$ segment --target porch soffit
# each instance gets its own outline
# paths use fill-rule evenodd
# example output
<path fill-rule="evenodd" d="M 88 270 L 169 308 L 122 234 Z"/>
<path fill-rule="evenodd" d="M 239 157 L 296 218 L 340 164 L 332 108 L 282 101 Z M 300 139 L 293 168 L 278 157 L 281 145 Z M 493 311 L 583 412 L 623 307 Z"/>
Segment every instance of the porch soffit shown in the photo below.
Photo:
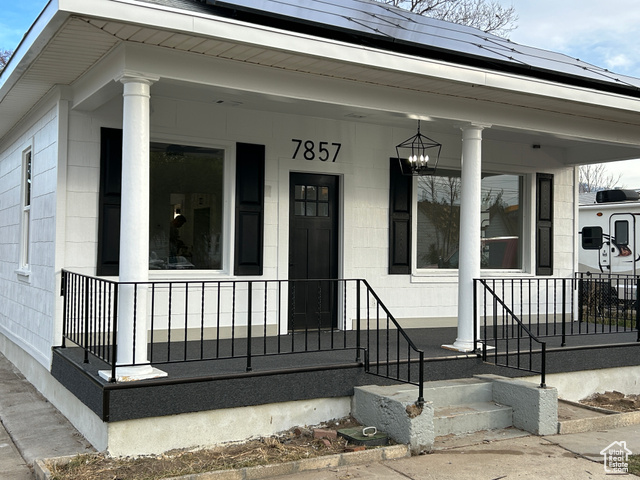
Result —
<path fill-rule="evenodd" d="M 120 42 L 118 38 L 101 33 L 97 34 L 95 27 L 84 21 L 71 18 L 58 32 L 49 44 L 24 73 L 19 80 L 4 98 L 0 98 L 2 113 L 0 117 L 0 137 L 7 133 L 17 120 L 23 117 L 53 88 L 57 85 L 70 85 L 79 78 Z"/>
<path fill-rule="evenodd" d="M 97 27 L 122 41 L 137 43 L 232 60 L 279 69 L 371 84 L 459 98 L 466 98 L 554 112 L 576 114 L 606 120 L 621 121 L 621 110 L 612 111 L 609 115 L 604 114 L 602 108 L 586 105 L 578 105 L 572 102 L 549 97 L 511 92 L 486 86 L 455 82 L 438 78 L 406 74 L 373 67 L 349 64 L 344 62 L 254 46 L 235 43 L 209 38 L 170 32 L 147 27 L 95 19 L 85 19 L 88 23 Z M 625 121 L 640 123 L 640 117 L 632 112 Z"/>
<path fill-rule="evenodd" d="M 506 105 L 580 116 L 640 126 L 640 116 L 636 112 L 605 108 L 548 97 L 507 91 L 491 87 L 459 83 L 432 77 L 420 76 L 351 64 L 339 61 L 220 40 L 143 26 L 91 18 L 71 17 L 2 101 L 3 115 L 0 115 L 0 136 L 4 135 L 12 126 L 16 118 L 21 118 L 50 90 L 56 85 L 71 85 L 115 47 L 123 42 L 129 42 L 220 58 L 273 68 L 381 86 L 453 97 L 459 99 L 477 100 Z"/>

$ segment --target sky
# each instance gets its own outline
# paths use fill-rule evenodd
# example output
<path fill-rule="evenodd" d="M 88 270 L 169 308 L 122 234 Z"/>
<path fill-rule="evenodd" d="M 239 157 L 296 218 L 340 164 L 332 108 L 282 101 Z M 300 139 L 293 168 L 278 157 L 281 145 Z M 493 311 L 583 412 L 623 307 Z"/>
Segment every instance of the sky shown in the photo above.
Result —
<path fill-rule="evenodd" d="M 497 0 L 504 6 L 514 5 L 518 17 L 517 28 L 509 34 L 509 38 L 517 43 L 562 53 L 615 72 L 640 78 L 640 6 L 637 0 L 536 0 Z M 47 0 L 0 0 L 0 49 L 14 50 L 24 34 L 47 4 Z M 619 185 L 628 188 L 640 188 L 640 160 L 607 164 L 607 170 L 616 177 L 621 172 L 624 177 Z"/>
<path fill-rule="evenodd" d="M 514 42 L 566 54 L 597 66 L 606 68 L 614 72 L 640 78 L 640 2 L 636 0 L 609 0 L 605 2 L 601 0 L 498 0 L 504 6 L 513 5 L 519 18 L 516 29 L 509 34 L 509 38 Z M 615 178 L 622 174 L 618 187 L 640 189 L 640 160 L 606 163 L 607 172 Z"/>

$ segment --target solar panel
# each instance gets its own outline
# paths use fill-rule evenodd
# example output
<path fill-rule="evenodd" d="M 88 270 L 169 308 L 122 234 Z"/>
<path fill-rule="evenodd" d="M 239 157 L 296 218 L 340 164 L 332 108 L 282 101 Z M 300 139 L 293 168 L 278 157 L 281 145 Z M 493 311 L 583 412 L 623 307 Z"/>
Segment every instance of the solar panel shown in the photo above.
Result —
<path fill-rule="evenodd" d="M 207 4 L 234 11 L 342 32 L 384 42 L 391 48 L 404 46 L 425 51 L 429 50 L 472 58 L 478 61 L 498 63 L 520 69 L 532 69 L 624 88 L 640 89 L 640 79 L 616 74 L 563 54 L 517 44 L 501 37 L 483 32 L 475 28 L 456 24 L 420 15 L 377 2 L 366 0 L 206 0 Z"/>

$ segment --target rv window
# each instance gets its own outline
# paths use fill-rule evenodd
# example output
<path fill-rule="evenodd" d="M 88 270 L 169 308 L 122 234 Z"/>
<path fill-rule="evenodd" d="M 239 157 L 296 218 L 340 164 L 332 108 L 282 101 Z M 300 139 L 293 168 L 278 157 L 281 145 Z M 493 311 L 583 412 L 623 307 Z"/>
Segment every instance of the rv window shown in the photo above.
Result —
<path fill-rule="evenodd" d="M 600 249 L 603 244 L 603 232 L 601 227 L 597 226 L 590 227 L 583 227 L 582 232 L 582 249 Z"/>
<path fill-rule="evenodd" d="M 615 235 L 615 240 L 616 244 L 621 245 L 629 245 L 629 225 L 628 221 L 624 220 L 615 221 L 614 229 Z"/>

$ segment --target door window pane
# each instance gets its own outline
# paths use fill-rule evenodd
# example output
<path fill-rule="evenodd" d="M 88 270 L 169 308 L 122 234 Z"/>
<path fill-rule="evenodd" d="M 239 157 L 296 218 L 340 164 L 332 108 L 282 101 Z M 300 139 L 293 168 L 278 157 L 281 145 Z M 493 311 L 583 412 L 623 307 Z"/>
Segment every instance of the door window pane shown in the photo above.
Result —
<path fill-rule="evenodd" d="M 324 217 L 328 217 L 329 215 L 328 203 L 319 203 L 318 206 L 318 216 Z"/>
<path fill-rule="evenodd" d="M 295 185 L 295 199 L 298 200 L 304 200 L 305 198 L 305 186 L 299 185 Z"/>
<path fill-rule="evenodd" d="M 193 269 L 216 270 L 222 269 L 223 183 L 224 150 L 157 143 L 152 143 L 150 151 L 150 269 Z"/>
<path fill-rule="evenodd" d="M 317 215 L 316 204 L 315 202 L 307 202 L 306 207 L 306 216 L 315 216 Z"/>
<path fill-rule="evenodd" d="M 307 192 L 306 199 L 309 200 L 314 200 L 314 202 L 317 198 L 317 190 L 316 186 L 307 186 Z"/>

